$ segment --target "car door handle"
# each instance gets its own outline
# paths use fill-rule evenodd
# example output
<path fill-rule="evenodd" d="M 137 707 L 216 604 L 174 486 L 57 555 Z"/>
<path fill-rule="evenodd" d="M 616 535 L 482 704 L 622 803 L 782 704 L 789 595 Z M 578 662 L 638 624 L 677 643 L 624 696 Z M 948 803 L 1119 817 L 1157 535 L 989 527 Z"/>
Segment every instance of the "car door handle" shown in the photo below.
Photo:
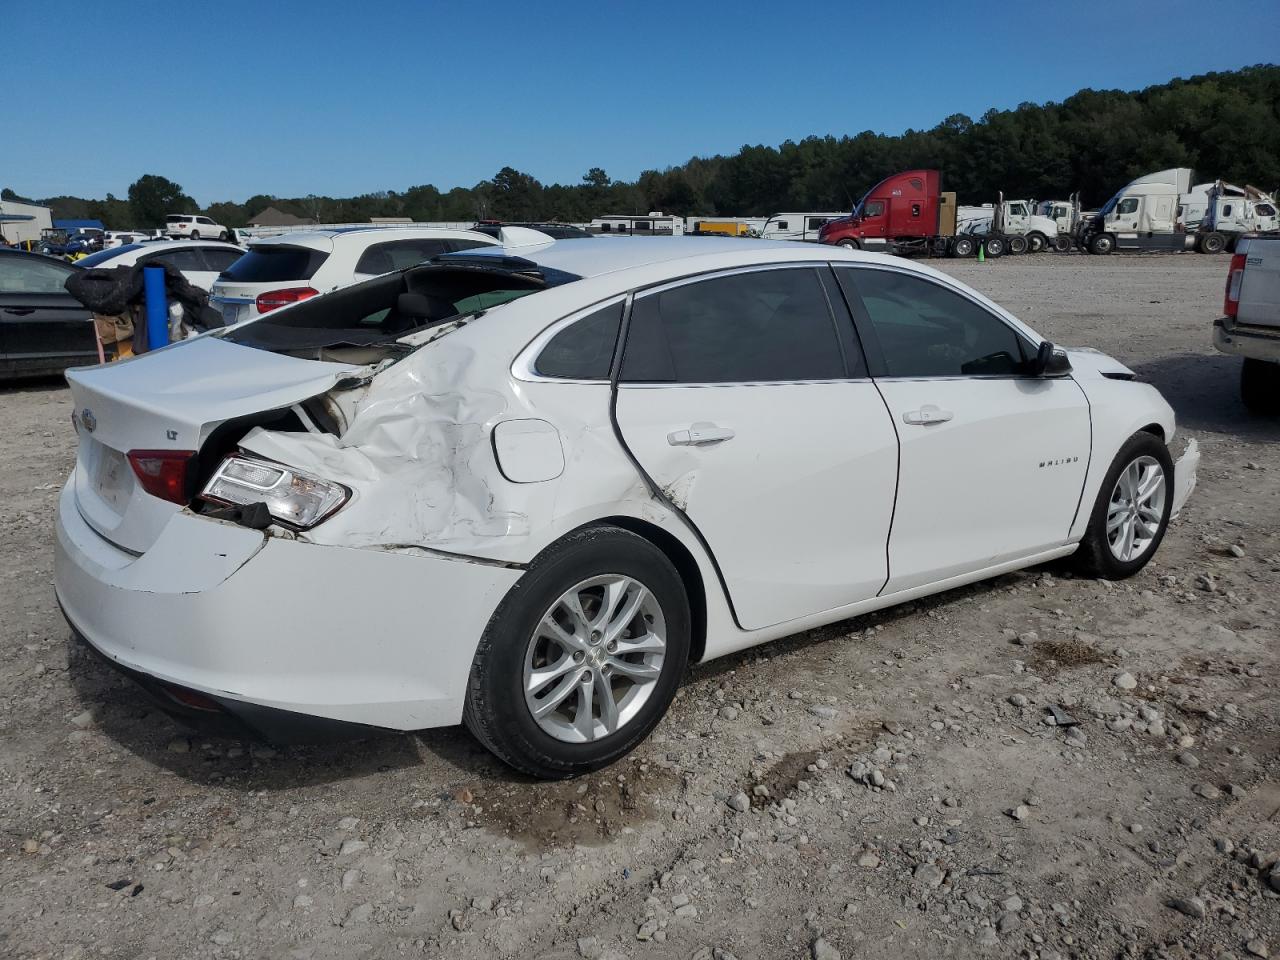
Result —
<path fill-rule="evenodd" d="M 704 422 L 698 422 L 691 425 L 688 429 L 671 432 L 667 435 L 668 443 L 674 446 L 681 445 L 700 446 L 725 441 L 733 438 L 735 434 L 732 429 L 720 427 L 712 423 Z"/>
<path fill-rule="evenodd" d="M 928 425 L 950 421 L 954 415 L 951 411 L 944 410 L 932 404 L 926 404 L 917 410 L 905 412 L 902 418 L 905 423 L 915 425 Z"/>
<path fill-rule="evenodd" d="M 29 315 L 35 312 L 33 308 L 3 308 L 3 312 L 10 314 L 21 316 Z"/>

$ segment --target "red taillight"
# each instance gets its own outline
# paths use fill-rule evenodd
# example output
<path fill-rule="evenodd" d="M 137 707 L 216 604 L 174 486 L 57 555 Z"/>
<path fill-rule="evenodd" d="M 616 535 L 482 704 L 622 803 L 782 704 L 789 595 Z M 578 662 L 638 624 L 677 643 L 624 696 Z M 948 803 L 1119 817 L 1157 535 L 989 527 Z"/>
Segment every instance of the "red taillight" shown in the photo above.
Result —
<path fill-rule="evenodd" d="M 148 494 L 167 501 L 183 505 L 189 502 L 188 487 L 188 472 L 196 454 L 192 451 L 154 450 L 134 450 L 127 453 L 127 458 L 142 487 Z"/>
<path fill-rule="evenodd" d="M 1232 258 L 1226 284 L 1224 302 L 1224 315 L 1234 318 L 1238 315 L 1239 300 L 1246 260 L 1246 255 L 1242 253 L 1235 253 Z"/>
<path fill-rule="evenodd" d="M 260 294 L 256 299 L 256 306 L 259 313 L 263 314 L 280 307 L 301 301 L 317 295 L 319 291 L 309 287 L 297 287 L 270 291 Z"/>

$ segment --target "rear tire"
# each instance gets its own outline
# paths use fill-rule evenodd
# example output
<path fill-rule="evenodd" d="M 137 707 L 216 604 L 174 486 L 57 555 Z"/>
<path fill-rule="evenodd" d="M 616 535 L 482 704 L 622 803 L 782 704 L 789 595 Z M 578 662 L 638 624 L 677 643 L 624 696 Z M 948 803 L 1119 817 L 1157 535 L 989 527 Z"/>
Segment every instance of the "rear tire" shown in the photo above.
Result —
<path fill-rule="evenodd" d="M 1111 253 L 1114 248 L 1114 238 L 1107 234 L 1098 234 L 1091 238 L 1088 244 L 1088 249 L 1090 253 L 1097 255 L 1106 255 Z"/>
<path fill-rule="evenodd" d="M 1245 358 L 1241 369 L 1240 386 L 1241 397 L 1246 407 L 1254 414 L 1269 416 L 1280 414 L 1280 363 L 1253 358 Z"/>
<path fill-rule="evenodd" d="M 1054 250 L 1059 253 L 1065 253 L 1071 251 L 1073 244 L 1071 238 L 1065 235 L 1060 235 L 1055 237 L 1052 243 Z"/>
<path fill-rule="evenodd" d="M 985 255 L 989 258 L 996 258 L 1004 255 L 1007 250 L 1007 245 L 1004 239 L 1000 237 L 991 237 L 984 241 Z"/>
<path fill-rule="evenodd" d="M 1111 580 L 1127 578 L 1141 570 L 1156 552 L 1166 532 L 1173 503 L 1174 467 L 1166 443 L 1156 435 L 1144 431 L 1132 435 L 1119 451 L 1105 477 L 1095 500 L 1086 531 L 1072 564 L 1085 575 Z M 1159 474 L 1159 484 L 1153 479 Z"/>
<path fill-rule="evenodd" d="M 1030 242 L 1025 236 L 1014 236 L 1009 238 L 1008 243 L 1008 251 L 1010 255 L 1019 255 L 1024 254 L 1030 249 Z"/>
<path fill-rule="evenodd" d="M 561 779 L 596 770 L 618 760 L 645 739 L 667 711 L 688 661 L 691 635 L 689 600 L 680 576 L 665 555 L 650 541 L 620 528 L 602 525 L 583 528 L 543 551 L 502 600 L 480 639 L 468 683 L 462 720 L 480 742 L 511 767 L 538 778 Z M 606 601 L 616 587 L 617 597 L 614 616 L 605 613 Z M 627 644 L 644 645 L 644 651 L 627 652 Z M 606 707 L 617 726 L 609 733 Z M 632 672 L 644 672 L 644 681 L 633 679 Z"/>
<path fill-rule="evenodd" d="M 975 244 L 973 240 L 968 237 L 957 237 L 951 242 L 950 251 L 951 256 L 961 258 L 967 258 L 975 255 Z"/>
<path fill-rule="evenodd" d="M 225 243 L 228 239 L 228 233 L 225 231 L 221 231 L 218 236 L 218 240 Z"/>

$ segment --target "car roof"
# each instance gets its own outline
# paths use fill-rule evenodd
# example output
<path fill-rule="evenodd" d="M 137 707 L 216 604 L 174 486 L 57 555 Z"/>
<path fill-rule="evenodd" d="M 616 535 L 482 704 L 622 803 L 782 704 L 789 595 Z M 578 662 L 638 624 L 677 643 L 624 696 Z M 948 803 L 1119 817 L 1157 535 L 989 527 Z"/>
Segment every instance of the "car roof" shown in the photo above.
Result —
<path fill-rule="evenodd" d="M 300 246 L 325 251 L 331 250 L 335 241 L 348 237 L 364 242 L 371 243 L 381 240 L 409 239 L 417 237 L 434 238 L 473 239 L 492 245 L 494 237 L 473 231 L 410 225 L 390 227 L 373 225 L 292 232 L 251 239 L 251 246 L 273 245 Z"/>
<path fill-rule="evenodd" d="M 193 248 L 208 248 L 234 250 L 241 253 L 245 252 L 243 248 L 231 243 L 216 241 L 194 240 L 174 240 L 163 244 L 151 243 L 132 243 L 106 249 L 93 256 L 101 258 L 95 261 L 95 267 L 117 259 L 134 259 L 143 252 L 150 252 L 154 250 L 172 251 Z"/>
<path fill-rule="evenodd" d="M 47 256 L 39 253 L 8 247 L 0 247 L 0 256 L 36 259 L 42 262 L 55 264 L 72 269 L 76 269 L 73 264 L 59 258 Z"/>
<path fill-rule="evenodd" d="M 487 247 L 439 256 L 435 262 L 508 257 L 524 258 L 537 264 L 586 278 L 666 262 L 701 257 L 732 255 L 744 265 L 790 260 L 821 259 L 861 259 L 855 252 L 836 247 L 805 243 L 716 236 L 683 237 L 603 237 L 563 239 L 532 246 Z"/>

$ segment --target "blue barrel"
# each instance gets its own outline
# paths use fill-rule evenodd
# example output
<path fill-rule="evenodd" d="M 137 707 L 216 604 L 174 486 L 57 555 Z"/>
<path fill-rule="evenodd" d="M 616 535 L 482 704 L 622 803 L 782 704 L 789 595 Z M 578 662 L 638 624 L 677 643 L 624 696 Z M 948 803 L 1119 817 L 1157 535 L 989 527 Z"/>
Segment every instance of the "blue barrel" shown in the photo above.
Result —
<path fill-rule="evenodd" d="M 157 266 L 145 266 L 144 271 L 144 280 L 148 349 L 153 350 L 169 344 L 169 321 L 164 268 Z"/>

